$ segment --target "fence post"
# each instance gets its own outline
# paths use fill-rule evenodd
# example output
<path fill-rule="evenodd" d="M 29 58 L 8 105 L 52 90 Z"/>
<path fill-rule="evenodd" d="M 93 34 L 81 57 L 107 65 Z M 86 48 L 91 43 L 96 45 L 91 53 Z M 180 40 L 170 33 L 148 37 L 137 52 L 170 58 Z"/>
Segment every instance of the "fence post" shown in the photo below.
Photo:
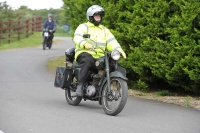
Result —
<path fill-rule="evenodd" d="M 2 34 L 2 24 L 0 22 L 0 42 L 1 44 Z"/>
<path fill-rule="evenodd" d="M 37 17 L 35 17 L 35 22 L 34 29 L 37 33 Z"/>
<path fill-rule="evenodd" d="M 38 17 L 35 18 L 36 20 L 35 24 L 36 23 L 35 27 L 37 32 L 38 30 Z"/>
<path fill-rule="evenodd" d="M 22 21 L 18 21 L 18 28 L 17 28 L 18 40 L 20 40 L 20 36 L 21 30 L 20 32 L 21 28 L 20 22 Z"/>
<path fill-rule="evenodd" d="M 0 22 L 0 44 L 4 40 L 8 41 L 9 44 L 13 39 L 13 37 L 14 39 L 16 35 L 18 37 L 16 37 L 19 41 L 24 35 L 24 31 L 25 33 L 25 37 L 28 38 L 30 34 L 34 34 L 32 33 L 41 31 L 42 17 L 33 17 L 35 18 L 31 18 L 24 20 L 13 21 L 7 22 Z"/>
<path fill-rule="evenodd" d="M 31 19 L 32 23 L 32 33 L 33 35 L 34 31 L 35 19 L 33 18 Z"/>
<path fill-rule="evenodd" d="M 41 24 L 40 26 L 41 20 L 39 16 L 38 25 L 38 31 L 40 31 L 40 30 L 41 26 L 40 28 Z"/>
<path fill-rule="evenodd" d="M 39 27 L 40 31 L 42 27 L 42 17 L 40 17 L 40 29 Z"/>
<path fill-rule="evenodd" d="M 10 43 L 11 39 L 11 23 L 10 21 L 7 28 L 9 29 L 8 32 L 9 30 L 8 37 L 8 43 Z"/>
<path fill-rule="evenodd" d="M 27 19 L 26 22 L 26 38 L 28 38 L 29 25 L 29 19 Z"/>
<path fill-rule="evenodd" d="M 37 17 L 37 30 L 38 32 L 41 31 L 41 27 L 43 27 L 41 25 L 42 21 L 42 17 Z"/>

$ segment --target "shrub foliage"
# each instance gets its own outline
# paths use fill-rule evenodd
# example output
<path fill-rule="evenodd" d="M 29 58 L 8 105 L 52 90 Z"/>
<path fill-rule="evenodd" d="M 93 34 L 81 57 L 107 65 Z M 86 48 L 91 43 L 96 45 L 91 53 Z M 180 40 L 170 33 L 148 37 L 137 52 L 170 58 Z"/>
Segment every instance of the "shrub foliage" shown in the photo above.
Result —
<path fill-rule="evenodd" d="M 200 1 L 196 0 L 148 0 L 150 1 L 142 0 L 96 0 L 92 1 L 88 0 L 63 0 L 65 4 L 63 12 L 65 13 L 66 19 L 74 30 L 81 22 L 86 22 L 86 11 L 88 7 L 94 4 L 99 4 L 105 8 L 105 14 L 103 22 L 104 25 L 109 28 L 121 44 L 129 57 L 125 60 L 121 60 L 128 71 L 129 79 L 136 81 L 144 82 L 146 85 L 157 84 L 162 84 L 164 83 L 172 86 L 184 88 L 183 89 L 195 92 L 200 92 L 200 39 L 199 41 L 200 33 Z"/>

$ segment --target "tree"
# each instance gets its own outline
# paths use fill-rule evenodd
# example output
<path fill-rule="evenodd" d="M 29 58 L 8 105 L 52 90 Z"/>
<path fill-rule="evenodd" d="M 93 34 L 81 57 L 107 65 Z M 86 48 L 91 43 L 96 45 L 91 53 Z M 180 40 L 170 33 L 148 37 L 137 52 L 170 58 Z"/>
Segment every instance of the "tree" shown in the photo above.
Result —
<path fill-rule="evenodd" d="M 150 85 L 170 85 L 174 87 L 180 87 L 186 90 L 189 90 L 197 93 L 200 92 L 200 47 L 199 42 L 200 30 L 200 2 L 195 0 L 148 0 L 150 1 L 142 0 L 97 0 L 93 1 L 85 0 L 63 0 L 64 4 L 63 13 L 65 17 L 63 20 L 70 24 L 73 30 L 81 23 L 87 21 L 85 15 L 88 7 L 94 4 L 99 4 L 105 8 L 105 13 L 103 24 L 110 29 L 125 50 L 128 55 L 127 60 L 122 60 L 121 64 L 127 68 L 129 77 L 134 83 L 138 83 L 138 87 L 142 89 Z"/>
<path fill-rule="evenodd" d="M 14 19 L 15 17 L 12 9 L 9 5 L 8 6 L 6 2 L 1 2 L 0 5 L 0 21 L 9 21 Z"/>

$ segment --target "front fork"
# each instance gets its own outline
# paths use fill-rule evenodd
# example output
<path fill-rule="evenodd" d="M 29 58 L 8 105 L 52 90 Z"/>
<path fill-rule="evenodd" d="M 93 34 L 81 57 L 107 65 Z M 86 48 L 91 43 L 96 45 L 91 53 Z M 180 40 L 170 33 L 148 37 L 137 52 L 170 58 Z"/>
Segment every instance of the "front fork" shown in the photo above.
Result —
<path fill-rule="evenodd" d="M 111 91 L 110 82 L 110 75 L 109 64 L 108 59 L 108 55 L 107 52 L 105 57 L 106 71 L 106 75 L 107 79 L 108 91 L 109 93 Z"/>

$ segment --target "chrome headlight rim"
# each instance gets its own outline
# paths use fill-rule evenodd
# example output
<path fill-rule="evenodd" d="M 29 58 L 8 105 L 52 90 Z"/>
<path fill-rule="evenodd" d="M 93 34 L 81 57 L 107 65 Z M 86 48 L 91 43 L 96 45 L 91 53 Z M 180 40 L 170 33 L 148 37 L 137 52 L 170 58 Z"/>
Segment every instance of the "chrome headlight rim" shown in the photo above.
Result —
<path fill-rule="evenodd" d="M 119 51 L 117 50 L 115 50 L 111 52 L 111 56 L 113 60 L 117 60 L 116 61 L 120 59 L 121 55 Z"/>

